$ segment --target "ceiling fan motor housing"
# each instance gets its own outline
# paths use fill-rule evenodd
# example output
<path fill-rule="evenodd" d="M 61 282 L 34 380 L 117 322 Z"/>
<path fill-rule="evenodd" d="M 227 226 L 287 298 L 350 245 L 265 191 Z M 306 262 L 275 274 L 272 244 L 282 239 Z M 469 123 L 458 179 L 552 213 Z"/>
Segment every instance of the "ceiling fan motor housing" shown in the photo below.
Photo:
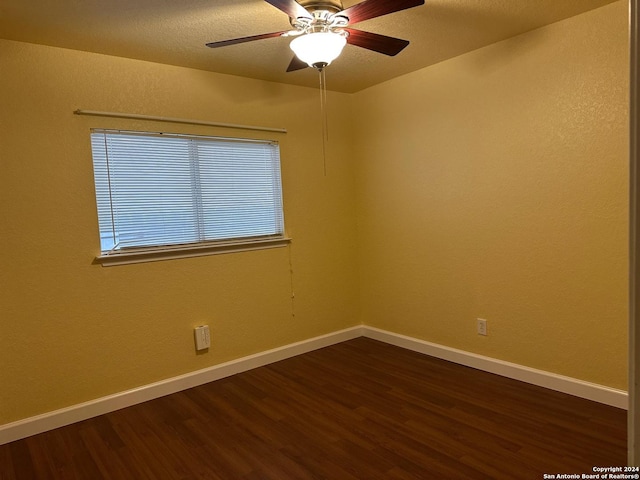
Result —
<path fill-rule="evenodd" d="M 335 31 L 347 26 L 349 22 L 347 16 L 335 15 L 343 10 L 342 3 L 339 1 L 328 0 L 320 1 L 307 0 L 306 2 L 301 0 L 299 4 L 305 8 L 312 16 L 310 17 L 304 17 L 290 18 L 291 25 L 298 30 L 299 34 L 307 34 L 311 33 Z"/>

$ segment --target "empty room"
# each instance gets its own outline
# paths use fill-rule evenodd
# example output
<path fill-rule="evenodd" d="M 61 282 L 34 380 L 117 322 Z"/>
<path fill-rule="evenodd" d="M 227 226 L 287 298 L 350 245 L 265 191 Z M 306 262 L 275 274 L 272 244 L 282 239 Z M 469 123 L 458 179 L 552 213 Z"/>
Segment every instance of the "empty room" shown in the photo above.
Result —
<path fill-rule="evenodd" d="M 632 70 L 628 0 L 378 0 L 354 1 L 232 0 L 61 2 L 2 0 L 0 14 L 0 479 L 438 479 L 639 478 L 631 438 L 634 362 L 630 256 L 630 139 Z M 305 49 L 320 38 L 333 48 Z"/>

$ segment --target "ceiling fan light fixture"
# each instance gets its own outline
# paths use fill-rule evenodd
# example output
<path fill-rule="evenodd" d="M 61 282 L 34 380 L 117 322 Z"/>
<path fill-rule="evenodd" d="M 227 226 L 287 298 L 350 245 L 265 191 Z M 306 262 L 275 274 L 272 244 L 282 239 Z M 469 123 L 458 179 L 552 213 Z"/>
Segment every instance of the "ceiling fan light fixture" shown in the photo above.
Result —
<path fill-rule="evenodd" d="M 314 32 L 297 37 L 290 42 L 290 47 L 299 59 L 314 68 L 321 69 L 327 66 L 341 54 L 342 50 L 346 44 L 346 34 L 334 32 Z"/>

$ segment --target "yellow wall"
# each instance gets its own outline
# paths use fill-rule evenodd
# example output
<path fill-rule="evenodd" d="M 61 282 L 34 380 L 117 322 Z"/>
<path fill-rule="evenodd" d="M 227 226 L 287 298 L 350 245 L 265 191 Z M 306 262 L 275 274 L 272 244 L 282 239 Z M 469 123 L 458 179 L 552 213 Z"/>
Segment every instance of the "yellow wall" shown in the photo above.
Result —
<path fill-rule="evenodd" d="M 0 40 L 0 425 L 357 324 L 365 324 L 529 366 L 619 388 L 626 385 L 627 137 L 626 2 L 621 2 L 488 47 L 352 95 L 330 93 L 328 176 L 324 178 L 317 90 L 301 88 L 119 58 Z M 291 248 L 112 267 L 91 264 L 99 248 L 89 137 L 90 127 L 139 129 L 274 138 L 281 142 L 286 228 L 293 241 Z M 288 134 L 261 134 L 210 128 L 74 116 L 75 108 L 167 116 L 288 128 Z M 211 352 L 195 355 L 191 328 L 203 322 L 212 326 Z M 489 319 L 489 337 L 475 335 L 475 317 Z"/>
<path fill-rule="evenodd" d="M 351 97 L 331 92 L 329 99 L 331 134 L 327 163 L 328 176 L 323 177 L 322 139 L 317 90 L 288 86 L 81 52 L 0 40 L 0 206 L 2 231 L 0 237 L 0 424 L 100 397 L 236 358 L 358 324 L 355 237 L 354 180 L 348 122 Z M 280 141 L 287 233 L 294 239 L 290 248 L 110 267 L 91 264 L 99 249 L 89 134 L 90 127 L 122 128 L 272 138 Z M 288 128 L 288 134 L 264 133 L 76 116 L 71 113 L 77 108 L 188 118 L 220 122 Z M 195 355 L 192 327 L 207 322 L 213 331 L 210 353 Z M 290 300 L 292 283 L 296 300 Z"/>
<path fill-rule="evenodd" d="M 385 83 L 355 95 L 357 108 L 358 204 L 362 318 L 366 324 L 472 352 L 613 387 L 626 389 L 627 323 L 628 100 L 627 7 L 624 0 L 605 7 L 487 47 Z M 477 336 L 474 323 L 479 316 L 488 320 L 488 337 Z"/>

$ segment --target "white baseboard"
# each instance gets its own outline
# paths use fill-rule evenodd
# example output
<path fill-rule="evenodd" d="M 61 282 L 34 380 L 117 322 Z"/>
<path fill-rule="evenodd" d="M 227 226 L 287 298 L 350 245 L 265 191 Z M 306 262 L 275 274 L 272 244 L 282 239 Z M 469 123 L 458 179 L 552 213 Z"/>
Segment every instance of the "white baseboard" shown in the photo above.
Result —
<path fill-rule="evenodd" d="M 373 327 L 363 326 L 363 336 L 438 358 L 506 377 L 601 403 L 623 409 L 628 409 L 628 395 L 626 391 L 615 389 L 608 387 L 511 363 L 475 354 L 406 336 L 379 329 Z"/>
<path fill-rule="evenodd" d="M 628 408 L 628 397 L 627 392 L 486 357 L 371 327 L 357 326 L 252 355 L 211 367 L 98 399 L 0 426 L 0 445 L 150 400 L 190 388 L 335 344 L 363 336 L 442 359 L 488 372 L 624 409 Z"/>
<path fill-rule="evenodd" d="M 362 327 L 358 326 L 259 353 L 197 371 L 94 400 L 0 426 L 0 445 L 117 410 L 220 379 L 282 360 L 362 336 Z"/>

